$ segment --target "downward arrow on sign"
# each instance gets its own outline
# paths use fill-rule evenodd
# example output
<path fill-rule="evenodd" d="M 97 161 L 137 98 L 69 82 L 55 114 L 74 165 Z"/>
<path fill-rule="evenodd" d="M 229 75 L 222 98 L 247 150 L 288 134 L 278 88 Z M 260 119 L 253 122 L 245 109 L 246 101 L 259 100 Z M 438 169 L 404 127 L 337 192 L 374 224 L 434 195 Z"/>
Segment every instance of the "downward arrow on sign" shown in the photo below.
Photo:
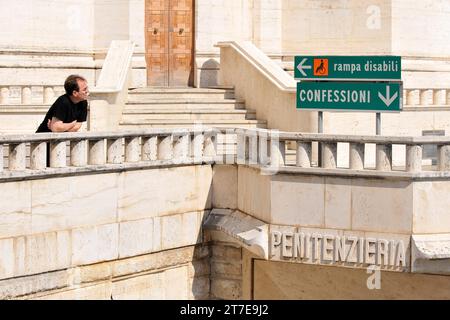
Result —
<path fill-rule="evenodd" d="M 379 98 L 384 102 L 387 107 L 389 107 L 392 102 L 397 98 L 398 94 L 398 92 L 396 92 L 391 98 L 390 95 L 390 87 L 388 86 L 386 86 L 386 97 L 384 96 L 379 92 L 378 93 Z"/>
<path fill-rule="evenodd" d="M 308 76 L 307 75 L 304 71 L 304 69 L 311 69 L 311 65 L 304 65 L 306 66 L 302 65 L 306 62 L 307 58 L 304 58 L 299 64 L 298 66 L 297 64 L 297 68 L 304 77 Z"/>

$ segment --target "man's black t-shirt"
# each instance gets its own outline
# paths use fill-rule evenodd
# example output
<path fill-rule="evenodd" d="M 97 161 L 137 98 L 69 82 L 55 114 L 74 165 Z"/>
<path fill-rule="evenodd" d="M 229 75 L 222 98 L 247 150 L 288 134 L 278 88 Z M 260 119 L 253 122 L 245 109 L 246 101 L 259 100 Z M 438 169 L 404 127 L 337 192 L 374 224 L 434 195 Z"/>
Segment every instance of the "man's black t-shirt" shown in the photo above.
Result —
<path fill-rule="evenodd" d="M 64 123 L 70 123 L 77 119 L 77 122 L 82 122 L 86 121 L 87 117 L 87 101 L 82 101 L 76 104 L 72 102 L 67 94 L 64 94 L 57 99 L 50 108 L 47 113 L 43 121 L 40 125 L 36 132 L 52 132 L 47 126 L 48 120 L 56 117 Z"/>

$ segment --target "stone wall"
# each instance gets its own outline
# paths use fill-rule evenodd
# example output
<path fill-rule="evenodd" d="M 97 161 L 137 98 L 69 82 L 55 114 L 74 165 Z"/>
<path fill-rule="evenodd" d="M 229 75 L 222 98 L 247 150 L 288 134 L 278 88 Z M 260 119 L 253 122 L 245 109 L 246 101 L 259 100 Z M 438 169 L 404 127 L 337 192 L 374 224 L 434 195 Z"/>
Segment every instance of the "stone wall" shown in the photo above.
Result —
<path fill-rule="evenodd" d="M 218 299 L 237 300 L 242 298 L 242 283 L 243 279 L 242 262 L 242 248 L 238 245 L 227 242 L 215 241 L 211 243 L 211 256 L 210 260 L 211 276 L 211 299 Z"/>
<path fill-rule="evenodd" d="M 212 174 L 211 165 L 199 165 L 88 175 L 83 175 L 0 183 L 0 245 L 2 256 L 0 263 L 0 294 L 2 298 L 19 297 L 37 293 L 50 294 L 49 298 L 116 298 L 137 297 L 182 298 L 207 298 L 209 293 L 208 249 L 198 245 L 202 243 L 202 222 L 211 208 L 210 194 Z M 185 287 L 181 292 L 169 290 L 175 286 L 169 284 L 185 278 Z M 148 279 L 155 279 L 156 286 L 160 280 L 159 289 L 150 288 L 154 283 Z M 53 296 L 53 290 L 61 290 Z"/>

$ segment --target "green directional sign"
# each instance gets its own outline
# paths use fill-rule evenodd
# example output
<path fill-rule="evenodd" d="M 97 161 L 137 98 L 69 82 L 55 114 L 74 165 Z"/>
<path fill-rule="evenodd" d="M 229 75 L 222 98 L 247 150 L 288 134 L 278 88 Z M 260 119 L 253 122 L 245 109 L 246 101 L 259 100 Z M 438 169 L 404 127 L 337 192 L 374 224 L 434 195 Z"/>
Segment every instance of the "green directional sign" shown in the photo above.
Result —
<path fill-rule="evenodd" d="M 351 82 L 306 82 L 297 82 L 297 109 L 339 111 L 364 111 L 387 112 L 399 112 L 402 108 L 402 96 L 401 98 L 402 88 L 400 83 Z"/>
<path fill-rule="evenodd" d="M 310 79 L 319 80 L 367 80 L 371 81 L 376 80 L 401 80 L 401 56 L 295 56 L 294 73 L 295 78 L 302 80 Z"/>

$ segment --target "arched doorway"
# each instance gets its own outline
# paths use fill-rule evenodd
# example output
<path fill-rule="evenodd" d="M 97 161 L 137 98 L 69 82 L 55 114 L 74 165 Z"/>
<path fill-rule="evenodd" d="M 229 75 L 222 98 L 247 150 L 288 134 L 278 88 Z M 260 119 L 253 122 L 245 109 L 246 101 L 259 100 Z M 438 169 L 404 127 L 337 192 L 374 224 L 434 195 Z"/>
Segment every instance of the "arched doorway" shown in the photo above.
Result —
<path fill-rule="evenodd" d="M 194 0 L 146 0 L 145 5 L 145 24 L 147 75 L 147 80 L 148 86 L 168 86 L 172 87 L 193 85 L 193 57 L 194 5 Z"/>

